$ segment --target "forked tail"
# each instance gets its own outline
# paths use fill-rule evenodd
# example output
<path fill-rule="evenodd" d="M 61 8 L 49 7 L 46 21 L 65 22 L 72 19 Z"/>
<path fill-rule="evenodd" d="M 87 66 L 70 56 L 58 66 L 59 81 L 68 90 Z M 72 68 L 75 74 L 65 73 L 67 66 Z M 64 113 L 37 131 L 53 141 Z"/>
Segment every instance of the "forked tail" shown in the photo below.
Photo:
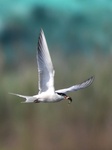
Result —
<path fill-rule="evenodd" d="M 13 95 L 26 99 L 24 102 L 21 103 L 29 103 L 34 101 L 35 99 L 35 98 L 31 96 L 27 96 L 18 94 L 13 93 L 9 93 L 9 94 Z"/>

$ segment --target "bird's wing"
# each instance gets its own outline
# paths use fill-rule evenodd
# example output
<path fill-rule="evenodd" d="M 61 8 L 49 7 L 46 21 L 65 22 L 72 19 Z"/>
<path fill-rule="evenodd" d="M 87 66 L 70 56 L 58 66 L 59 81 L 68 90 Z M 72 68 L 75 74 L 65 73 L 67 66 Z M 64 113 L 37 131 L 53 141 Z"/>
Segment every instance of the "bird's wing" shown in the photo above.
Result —
<path fill-rule="evenodd" d="M 85 81 L 80 84 L 72 86 L 68 88 L 57 90 L 56 92 L 60 93 L 64 93 L 76 91 L 87 87 L 92 84 L 92 83 L 94 79 L 93 75 L 92 77 L 91 77 Z"/>
<path fill-rule="evenodd" d="M 47 44 L 43 30 L 41 29 L 38 41 L 37 56 L 38 71 L 39 83 L 38 81 L 39 87 L 39 93 L 44 92 L 48 90 L 54 91 L 54 71 L 53 66 L 49 52 Z"/>

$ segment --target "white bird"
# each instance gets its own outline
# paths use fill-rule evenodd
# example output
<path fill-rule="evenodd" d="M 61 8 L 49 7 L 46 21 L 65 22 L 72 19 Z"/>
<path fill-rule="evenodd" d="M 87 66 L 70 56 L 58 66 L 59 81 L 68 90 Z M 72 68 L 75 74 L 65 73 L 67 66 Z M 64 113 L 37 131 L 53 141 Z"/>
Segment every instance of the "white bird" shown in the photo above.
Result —
<path fill-rule="evenodd" d="M 54 76 L 55 72 L 53 68 L 53 66 L 49 52 L 47 44 L 43 30 L 41 29 L 38 41 L 37 53 L 37 57 L 38 73 L 39 80 L 38 85 L 39 83 L 39 93 L 37 95 L 29 96 L 22 95 L 18 94 L 10 93 L 9 94 L 15 95 L 27 99 L 23 102 L 26 103 L 31 103 L 36 102 L 34 103 L 45 102 L 58 102 L 62 100 L 69 100 L 69 102 L 72 102 L 72 98 L 66 95 L 67 92 L 71 92 L 76 91 L 80 89 L 86 88 L 87 87 L 93 82 L 94 78 L 93 76 L 89 78 L 89 79 L 85 81 L 80 84 L 72 86 L 68 88 L 57 90 L 55 92 L 54 83 Z"/>

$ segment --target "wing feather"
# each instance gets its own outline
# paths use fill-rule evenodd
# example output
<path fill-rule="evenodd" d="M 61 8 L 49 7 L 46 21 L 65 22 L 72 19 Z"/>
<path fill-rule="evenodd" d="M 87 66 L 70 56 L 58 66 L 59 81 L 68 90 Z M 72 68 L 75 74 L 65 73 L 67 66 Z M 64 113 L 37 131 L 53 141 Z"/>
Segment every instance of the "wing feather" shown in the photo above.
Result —
<path fill-rule="evenodd" d="M 54 91 L 54 71 L 53 66 L 49 52 L 47 44 L 43 30 L 41 29 L 38 41 L 37 56 L 38 73 L 39 80 L 38 85 L 39 83 L 39 93 L 44 92 L 48 90 L 50 90 Z"/>
<path fill-rule="evenodd" d="M 91 85 L 94 79 L 93 75 L 92 77 L 91 77 L 85 81 L 80 84 L 72 86 L 68 88 L 57 90 L 56 92 L 60 93 L 64 93 L 76 91 L 87 87 Z"/>

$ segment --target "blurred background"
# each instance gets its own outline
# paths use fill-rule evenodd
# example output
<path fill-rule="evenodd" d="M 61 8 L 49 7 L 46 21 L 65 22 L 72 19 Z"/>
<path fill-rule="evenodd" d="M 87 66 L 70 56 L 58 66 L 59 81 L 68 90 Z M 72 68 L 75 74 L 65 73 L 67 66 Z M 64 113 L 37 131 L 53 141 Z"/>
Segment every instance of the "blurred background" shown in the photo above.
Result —
<path fill-rule="evenodd" d="M 111 90 L 112 84 L 112 14 L 112 0 L 46 0 L 0 0 L 0 150 L 45 150 L 53 149 L 54 150 L 112 150 L 112 94 Z M 51 104 L 21 104 L 22 99 L 14 96 L 8 95 L 8 92 L 12 92 L 27 95 L 33 95 L 38 93 L 38 82 L 36 58 L 36 50 L 40 27 L 44 30 L 47 40 L 54 67 L 56 71 L 55 78 L 55 85 L 56 89 L 67 87 L 81 82 L 93 75 L 95 76 L 95 81 L 89 88 L 72 93 L 67 94 L 72 97 L 73 101 L 70 106 L 66 100 L 59 103 Z"/>

